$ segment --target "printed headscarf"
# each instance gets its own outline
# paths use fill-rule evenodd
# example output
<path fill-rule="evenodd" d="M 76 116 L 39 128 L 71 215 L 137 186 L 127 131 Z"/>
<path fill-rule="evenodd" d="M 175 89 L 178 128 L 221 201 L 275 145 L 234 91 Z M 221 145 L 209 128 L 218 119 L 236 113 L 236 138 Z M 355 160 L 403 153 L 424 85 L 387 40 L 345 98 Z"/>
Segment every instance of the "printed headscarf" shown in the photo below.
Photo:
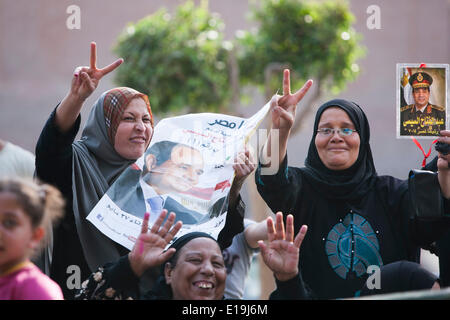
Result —
<path fill-rule="evenodd" d="M 109 138 L 113 146 L 117 129 L 123 114 L 130 101 L 134 99 L 139 97 L 143 99 L 147 105 L 147 109 L 150 115 L 151 124 L 153 128 L 153 118 L 149 101 L 147 96 L 133 89 L 125 87 L 120 87 L 111 90 L 107 92 L 105 96 L 103 105 L 105 120 Z"/>
<path fill-rule="evenodd" d="M 122 87 L 110 90 L 102 94 L 100 98 L 96 101 L 89 115 L 80 140 L 73 143 L 72 185 L 73 193 L 73 209 L 77 230 L 86 261 L 92 271 L 108 262 L 116 260 L 120 257 L 117 247 L 114 242 L 105 236 L 86 219 L 90 212 L 120 174 L 136 160 L 125 159 L 114 150 L 114 137 L 122 115 L 128 104 L 134 98 L 143 98 L 146 103 L 151 116 L 151 109 L 147 96 L 131 88 Z"/>

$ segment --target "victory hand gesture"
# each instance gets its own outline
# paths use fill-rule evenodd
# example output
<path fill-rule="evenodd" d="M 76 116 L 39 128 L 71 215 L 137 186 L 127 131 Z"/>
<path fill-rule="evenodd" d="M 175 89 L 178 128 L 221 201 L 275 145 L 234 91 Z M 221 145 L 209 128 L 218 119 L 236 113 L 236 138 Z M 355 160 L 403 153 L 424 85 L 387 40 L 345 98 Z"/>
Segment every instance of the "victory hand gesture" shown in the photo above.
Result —
<path fill-rule="evenodd" d="M 296 105 L 300 102 L 307 92 L 312 85 L 314 81 L 308 80 L 303 86 L 303 87 L 293 94 L 291 94 L 290 87 L 290 71 L 285 68 L 283 76 L 283 96 L 279 96 L 277 95 L 273 97 L 271 103 L 271 107 L 272 125 L 274 129 L 283 129 L 290 130 L 294 122 L 295 118 Z"/>
<path fill-rule="evenodd" d="M 273 271 L 276 278 L 280 281 L 286 281 L 298 275 L 299 249 L 307 231 L 307 226 L 303 225 L 294 240 L 294 229 L 293 216 L 288 214 L 286 221 L 286 233 L 284 228 L 283 215 L 281 212 L 277 212 L 276 217 L 276 223 L 275 227 L 271 217 L 267 218 L 268 240 L 268 246 L 262 241 L 258 242 L 261 252 L 263 260 L 268 267 Z"/>
<path fill-rule="evenodd" d="M 119 59 L 104 68 L 98 69 L 96 65 L 97 60 L 97 56 L 96 43 L 91 41 L 90 62 L 90 66 L 81 67 L 77 67 L 74 72 L 74 74 L 71 85 L 71 93 L 81 101 L 83 101 L 87 99 L 97 87 L 99 82 L 102 77 L 114 70 L 123 62 L 123 59 Z"/>
<path fill-rule="evenodd" d="M 96 88 L 101 78 L 115 69 L 123 62 L 123 59 L 119 59 L 107 66 L 101 69 L 96 68 L 97 53 L 96 55 L 96 42 L 91 43 L 90 63 L 90 67 L 79 67 L 75 69 L 70 88 L 68 93 L 57 108 L 56 113 L 55 122 L 57 126 L 62 132 L 66 132 L 71 129 L 80 113 L 85 101 L 92 93 Z"/>
<path fill-rule="evenodd" d="M 148 223 L 150 214 L 146 213 L 144 217 L 141 232 L 132 250 L 129 254 L 130 265 L 135 274 L 139 277 L 148 269 L 162 264 L 170 258 L 175 253 L 175 249 L 173 248 L 164 251 L 166 247 L 180 229 L 182 225 L 182 221 L 179 221 L 173 226 L 176 217 L 175 213 L 171 212 L 168 218 L 161 228 L 162 223 L 167 214 L 167 210 L 164 209 L 152 227 L 150 231 L 148 231 Z"/>

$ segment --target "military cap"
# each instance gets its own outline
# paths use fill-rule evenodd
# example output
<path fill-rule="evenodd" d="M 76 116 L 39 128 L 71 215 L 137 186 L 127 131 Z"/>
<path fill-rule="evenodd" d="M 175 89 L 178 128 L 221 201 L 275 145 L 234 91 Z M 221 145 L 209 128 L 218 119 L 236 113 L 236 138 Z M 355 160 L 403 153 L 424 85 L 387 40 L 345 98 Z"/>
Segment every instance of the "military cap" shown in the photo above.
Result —
<path fill-rule="evenodd" d="M 411 86 L 413 89 L 420 88 L 429 88 L 433 81 L 432 77 L 428 74 L 424 72 L 420 71 L 415 73 L 409 78 L 409 82 Z"/>

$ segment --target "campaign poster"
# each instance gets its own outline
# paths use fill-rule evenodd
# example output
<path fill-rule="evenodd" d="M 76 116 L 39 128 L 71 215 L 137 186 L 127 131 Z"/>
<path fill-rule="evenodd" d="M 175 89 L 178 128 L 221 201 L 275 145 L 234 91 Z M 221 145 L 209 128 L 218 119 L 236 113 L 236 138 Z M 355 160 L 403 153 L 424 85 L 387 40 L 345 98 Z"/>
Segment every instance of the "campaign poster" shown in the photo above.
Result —
<path fill-rule="evenodd" d="M 209 113 L 191 114 L 163 119 L 155 126 L 152 140 L 144 155 L 124 171 L 103 196 L 87 217 L 90 222 L 108 237 L 131 250 L 140 232 L 143 218 L 146 212 L 150 212 L 149 229 L 154 223 L 163 209 L 176 213 L 176 221 L 180 220 L 184 223 L 177 237 L 189 232 L 198 231 L 206 232 L 217 239 L 219 233 L 225 225 L 228 201 L 228 194 L 234 178 L 233 164 L 236 156 L 255 132 L 270 109 L 268 103 L 249 119 L 222 114 Z"/>

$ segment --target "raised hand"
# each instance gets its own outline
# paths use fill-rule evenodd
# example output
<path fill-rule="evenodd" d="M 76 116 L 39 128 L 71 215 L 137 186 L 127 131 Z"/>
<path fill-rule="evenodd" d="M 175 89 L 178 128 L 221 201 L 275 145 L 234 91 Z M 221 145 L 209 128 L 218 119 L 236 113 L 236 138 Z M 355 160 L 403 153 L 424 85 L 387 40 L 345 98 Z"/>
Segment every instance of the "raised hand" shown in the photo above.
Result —
<path fill-rule="evenodd" d="M 276 217 L 276 225 L 274 226 L 273 220 L 271 217 L 267 218 L 268 245 L 261 241 L 258 242 L 261 252 L 263 260 L 268 267 L 272 270 L 276 278 L 281 281 L 286 281 L 293 278 L 298 274 L 299 250 L 307 231 L 307 226 L 303 225 L 294 240 L 294 219 L 292 215 L 288 215 L 286 221 L 286 231 L 284 227 L 283 216 L 282 212 L 277 212 Z"/>
<path fill-rule="evenodd" d="M 283 96 L 275 96 L 272 98 L 271 105 L 272 127 L 275 129 L 290 130 L 294 122 L 295 118 L 296 106 L 300 102 L 307 92 L 312 85 L 314 81 L 308 80 L 303 86 L 303 87 L 293 94 L 291 94 L 290 83 L 290 71 L 287 69 L 285 69 L 283 75 Z"/>
<path fill-rule="evenodd" d="M 97 46 L 94 41 L 91 44 L 91 61 L 89 67 L 79 67 L 75 69 L 69 91 L 56 110 L 55 124 L 63 132 L 67 132 L 72 128 L 80 113 L 85 101 L 97 87 L 101 78 L 115 69 L 122 64 L 123 59 L 119 59 L 107 66 L 101 69 L 97 69 Z"/>
<path fill-rule="evenodd" d="M 237 204 L 239 196 L 240 191 L 245 180 L 254 170 L 256 166 L 255 162 L 251 153 L 248 149 L 246 149 L 238 153 L 234 161 L 233 169 L 235 170 L 235 176 L 231 187 L 229 193 L 229 208 L 234 208 Z"/>
<path fill-rule="evenodd" d="M 301 101 L 313 83 L 313 80 L 308 80 L 303 86 L 303 87 L 293 94 L 291 94 L 290 87 L 290 73 L 288 69 L 285 69 L 283 76 L 283 96 L 275 95 L 270 102 L 270 109 L 272 124 L 272 128 L 261 153 L 260 162 L 266 166 L 274 166 L 274 168 L 279 168 L 287 153 L 287 144 L 291 129 L 294 123 L 297 104 Z M 272 143 L 274 150 L 278 149 L 278 157 L 277 161 L 272 161 Z"/>
<path fill-rule="evenodd" d="M 235 171 L 235 177 L 233 183 L 238 183 L 236 184 L 242 185 L 244 181 L 247 177 L 249 175 L 253 172 L 256 167 L 256 165 L 253 157 L 251 153 L 248 149 L 245 149 L 245 150 L 238 153 L 235 159 L 235 164 L 234 162 L 233 168 Z"/>
<path fill-rule="evenodd" d="M 117 68 L 123 61 L 123 59 L 119 59 L 107 66 L 99 70 L 96 65 L 97 55 L 95 42 L 91 42 L 90 63 L 90 67 L 80 67 L 76 68 L 71 82 L 71 86 L 67 95 L 61 102 L 56 111 L 56 124 L 62 132 L 66 132 L 72 128 L 81 111 L 84 102 L 92 93 L 96 89 L 101 78 Z"/>
<path fill-rule="evenodd" d="M 176 217 L 175 213 L 171 212 L 168 218 L 162 227 L 161 226 L 167 214 L 167 210 L 164 209 L 149 231 L 148 230 L 148 223 L 150 214 L 146 213 L 144 217 L 141 232 L 132 250 L 129 254 L 130 265 L 135 274 L 139 277 L 148 269 L 162 264 L 170 258 L 175 253 L 175 249 L 172 248 L 165 251 L 166 247 L 180 229 L 182 225 L 182 221 L 178 221 L 174 226 L 175 217 Z"/>
<path fill-rule="evenodd" d="M 75 69 L 71 85 L 71 93 L 75 96 L 82 101 L 86 100 L 90 95 L 96 89 L 101 78 L 115 69 L 123 63 L 123 59 L 119 59 L 104 68 L 98 69 L 96 64 L 97 62 L 97 51 L 95 42 L 91 42 L 90 57 L 90 66 L 78 67 Z"/>

